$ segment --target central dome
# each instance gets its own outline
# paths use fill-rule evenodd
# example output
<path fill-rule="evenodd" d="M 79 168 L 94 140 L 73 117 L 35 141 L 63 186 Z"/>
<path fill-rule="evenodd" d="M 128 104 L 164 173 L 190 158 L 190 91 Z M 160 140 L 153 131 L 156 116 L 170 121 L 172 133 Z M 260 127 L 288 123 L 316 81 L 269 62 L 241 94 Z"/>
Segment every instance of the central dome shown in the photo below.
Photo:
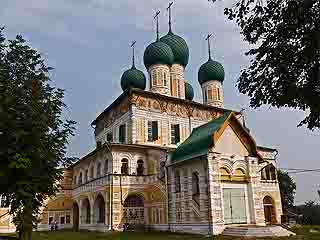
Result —
<path fill-rule="evenodd" d="M 144 64 L 147 69 L 151 66 L 155 64 L 161 64 L 172 65 L 172 64 L 174 60 L 174 56 L 172 51 L 170 47 L 165 43 L 160 41 L 156 41 L 156 42 L 151 43 L 146 49 L 144 53 Z"/>
<path fill-rule="evenodd" d="M 206 82 L 208 81 L 215 80 L 222 82 L 224 81 L 225 74 L 224 69 L 221 63 L 218 62 L 213 60 L 210 58 L 208 61 L 201 66 L 198 72 L 198 80 L 201 85 Z"/>
<path fill-rule="evenodd" d="M 124 91 L 131 88 L 138 88 L 144 90 L 145 90 L 146 86 L 146 80 L 145 76 L 143 72 L 137 69 L 134 66 L 130 69 L 126 70 L 123 74 L 121 78 L 121 87 L 123 91 Z"/>
<path fill-rule="evenodd" d="M 189 49 L 187 44 L 185 40 L 181 37 L 177 35 L 176 35 L 170 31 L 169 32 L 169 33 L 161 38 L 160 37 L 160 41 L 166 43 L 171 49 L 173 53 L 174 57 L 173 63 L 176 63 L 184 66 L 185 67 L 187 66 L 189 58 Z"/>

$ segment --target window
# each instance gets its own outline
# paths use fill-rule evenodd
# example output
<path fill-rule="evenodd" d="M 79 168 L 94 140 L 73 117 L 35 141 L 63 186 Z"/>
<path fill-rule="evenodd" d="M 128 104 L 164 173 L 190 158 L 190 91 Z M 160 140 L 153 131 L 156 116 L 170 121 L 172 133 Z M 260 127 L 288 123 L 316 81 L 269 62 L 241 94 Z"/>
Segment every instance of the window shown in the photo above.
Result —
<path fill-rule="evenodd" d="M 71 220 L 70 215 L 66 215 L 66 224 L 70 224 L 71 222 Z"/>
<path fill-rule="evenodd" d="M 65 224 L 65 217 L 60 217 L 60 224 Z"/>
<path fill-rule="evenodd" d="M 84 181 L 87 182 L 88 182 L 88 170 L 85 170 Z"/>
<path fill-rule="evenodd" d="M 119 130 L 119 142 L 121 143 L 125 143 L 126 133 L 126 128 L 125 130 L 126 125 L 124 124 L 122 125 L 120 125 Z"/>
<path fill-rule="evenodd" d="M 122 163 L 121 168 L 121 174 L 123 174 L 128 175 L 129 173 L 128 159 L 122 159 L 121 162 Z"/>
<path fill-rule="evenodd" d="M 77 177 L 75 175 L 74 178 L 73 182 L 76 186 L 77 182 Z"/>
<path fill-rule="evenodd" d="M 161 73 L 159 70 L 157 73 L 157 85 L 162 85 L 161 80 Z"/>
<path fill-rule="evenodd" d="M 137 163 L 137 175 L 142 176 L 144 173 L 144 164 L 143 160 L 138 160 Z"/>
<path fill-rule="evenodd" d="M 108 132 L 110 133 L 107 133 L 107 142 L 113 142 L 113 137 L 112 132 Z"/>
<path fill-rule="evenodd" d="M 105 160 L 104 171 L 105 174 L 109 173 L 108 172 L 108 160 Z"/>
<path fill-rule="evenodd" d="M 277 179 L 276 174 L 276 168 L 271 164 L 270 164 L 264 168 L 261 172 L 262 176 L 261 174 L 261 179 L 264 180 L 275 180 Z"/>
<path fill-rule="evenodd" d="M 82 183 L 82 176 L 83 178 L 82 173 L 81 171 L 80 173 L 78 181 L 78 184 L 81 185 Z"/>
<path fill-rule="evenodd" d="M 175 174 L 175 192 L 177 193 L 181 192 L 181 188 L 180 177 L 179 171 L 176 171 Z"/>
<path fill-rule="evenodd" d="M 148 141 L 154 141 L 158 140 L 158 121 L 148 121 Z"/>
<path fill-rule="evenodd" d="M 213 95 L 211 87 L 209 90 L 208 88 L 208 99 L 211 100 L 213 99 Z"/>
<path fill-rule="evenodd" d="M 180 97 L 180 82 L 181 81 L 177 80 L 177 96 Z"/>
<path fill-rule="evenodd" d="M 50 226 L 53 221 L 53 217 L 49 217 L 49 224 Z"/>
<path fill-rule="evenodd" d="M 152 76 L 152 85 L 155 86 L 157 85 L 156 77 L 157 77 L 156 71 L 153 71 Z"/>
<path fill-rule="evenodd" d="M 97 177 L 100 177 L 101 175 L 101 165 L 100 161 L 97 165 Z"/>
<path fill-rule="evenodd" d="M 166 86 L 167 86 L 167 74 L 168 73 L 164 72 L 163 81 L 163 85 Z"/>
<path fill-rule="evenodd" d="M 192 199 L 198 204 L 196 205 L 200 205 L 200 196 L 199 181 L 199 177 L 197 172 L 194 172 L 192 175 Z"/>
<path fill-rule="evenodd" d="M 171 144 L 176 144 L 180 142 L 180 131 L 179 124 L 172 124 L 171 127 Z"/>
<path fill-rule="evenodd" d="M 220 90 L 221 89 L 217 88 L 217 95 L 219 101 L 220 99 Z"/>
<path fill-rule="evenodd" d="M 91 166 L 90 171 L 90 179 L 91 181 L 94 177 L 94 170 L 93 166 Z"/>
<path fill-rule="evenodd" d="M 0 199 L 0 206 L 1 208 L 5 208 L 9 207 L 9 203 L 8 205 L 6 201 L 6 196 L 2 195 Z"/>
<path fill-rule="evenodd" d="M 204 102 L 206 103 L 208 99 L 207 98 L 207 90 L 205 88 L 204 93 Z"/>

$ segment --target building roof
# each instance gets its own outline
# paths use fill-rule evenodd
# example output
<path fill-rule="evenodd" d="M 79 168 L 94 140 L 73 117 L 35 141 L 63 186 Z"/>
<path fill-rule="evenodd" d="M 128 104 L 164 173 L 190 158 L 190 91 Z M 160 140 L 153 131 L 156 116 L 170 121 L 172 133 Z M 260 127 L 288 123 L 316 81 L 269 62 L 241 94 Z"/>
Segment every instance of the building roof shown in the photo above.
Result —
<path fill-rule="evenodd" d="M 143 72 L 139 70 L 133 65 L 132 67 L 124 72 L 121 78 L 121 87 L 123 90 L 124 91 L 130 88 L 138 88 L 144 90 L 145 90 L 146 86 L 146 78 Z"/>
<path fill-rule="evenodd" d="M 194 129 L 189 137 L 172 153 L 171 158 L 172 161 L 177 161 L 189 159 L 201 156 L 207 153 L 209 146 L 213 144 L 212 139 L 212 134 L 218 130 L 222 125 L 230 114 L 231 112 L 227 111 L 220 117 L 209 122 Z"/>
<path fill-rule="evenodd" d="M 257 148 L 255 142 L 248 132 L 247 132 L 239 122 L 232 111 L 226 111 L 223 115 L 213 120 L 194 129 L 189 137 L 174 151 L 170 155 L 171 162 L 182 161 L 202 156 L 208 153 L 209 149 L 214 146 L 215 142 L 219 137 L 217 133 L 226 126 L 226 122 L 232 118 L 234 121 L 238 122 L 238 126 L 242 129 L 242 131 L 250 140 L 250 144 L 253 145 L 253 151 L 261 160 L 262 158 L 257 151 Z"/>
<path fill-rule="evenodd" d="M 161 64 L 170 65 L 172 64 L 174 60 L 174 56 L 172 51 L 170 47 L 166 43 L 158 41 L 151 43 L 145 50 L 143 60 L 144 60 L 144 64 L 147 69 L 151 66 L 157 64 Z"/>

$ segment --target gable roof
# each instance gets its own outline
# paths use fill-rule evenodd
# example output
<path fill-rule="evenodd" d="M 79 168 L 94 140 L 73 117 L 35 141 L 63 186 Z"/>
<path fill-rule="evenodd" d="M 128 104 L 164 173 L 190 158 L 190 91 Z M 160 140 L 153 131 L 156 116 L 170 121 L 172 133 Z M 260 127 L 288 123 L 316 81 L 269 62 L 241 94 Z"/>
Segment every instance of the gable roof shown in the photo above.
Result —
<path fill-rule="evenodd" d="M 233 125 L 237 124 L 237 129 L 243 133 L 239 135 L 240 140 L 245 135 L 249 140 L 249 142 L 244 142 L 244 146 L 248 147 L 248 145 L 252 146 L 251 152 L 255 155 L 261 158 L 260 154 L 258 153 L 256 144 L 254 140 L 251 136 L 243 127 L 232 111 L 226 111 L 222 116 L 209 122 L 194 129 L 191 134 L 175 151 L 170 154 L 170 158 L 172 162 L 181 161 L 195 158 L 204 155 L 208 153 L 209 148 L 213 147 L 218 140 L 221 135 L 226 127 L 231 123 Z"/>

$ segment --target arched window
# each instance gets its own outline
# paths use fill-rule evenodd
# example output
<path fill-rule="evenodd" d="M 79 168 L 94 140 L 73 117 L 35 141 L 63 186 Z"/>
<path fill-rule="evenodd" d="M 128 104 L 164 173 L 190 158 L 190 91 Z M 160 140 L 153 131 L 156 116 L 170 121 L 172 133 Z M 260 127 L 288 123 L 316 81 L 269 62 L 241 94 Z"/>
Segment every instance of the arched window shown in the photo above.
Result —
<path fill-rule="evenodd" d="M 88 182 L 88 169 L 86 169 L 85 172 L 84 178 L 84 182 Z"/>
<path fill-rule="evenodd" d="M 78 184 L 81 185 L 82 183 L 82 178 L 83 176 L 81 171 L 80 173 L 78 181 Z"/>
<path fill-rule="evenodd" d="M 152 86 L 156 86 L 157 84 L 157 72 L 154 70 L 152 73 Z"/>
<path fill-rule="evenodd" d="M 262 168 L 261 175 L 261 179 L 264 180 L 277 180 L 276 172 L 276 168 L 271 164 L 270 164 L 267 166 L 263 169 Z"/>
<path fill-rule="evenodd" d="M 9 206 L 9 205 L 6 201 L 7 199 L 5 195 L 1 195 L 0 198 L 0 208 L 8 208 Z"/>
<path fill-rule="evenodd" d="M 167 73 L 165 72 L 163 72 L 163 85 L 166 86 L 167 86 Z"/>
<path fill-rule="evenodd" d="M 175 191 L 176 193 L 181 192 L 181 186 L 180 179 L 180 175 L 179 171 L 176 171 L 175 174 Z"/>
<path fill-rule="evenodd" d="M 221 180 L 224 181 L 229 181 L 231 180 L 231 176 L 229 172 L 226 168 L 220 168 L 220 172 Z"/>
<path fill-rule="evenodd" d="M 137 163 L 137 175 L 142 176 L 140 175 L 144 175 L 144 164 L 143 160 L 138 160 Z"/>
<path fill-rule="evenodd" d="M 199 206 L 200 204 L 200 200 L 199 202 L 200 194 L 199 181 L 199 177 L 197 172 L 193 172 L 195 173 L 192 173 L 192 198 Z"/>
<path fill-rule="evenodd" d="M 217 88 L 217 97 L 219 101 L 220 99 L 220 90 L 221 89 Z"/>
<path fill-rule="evenodd" d="M 97 170 L 96 174 L 97 172 L 97 177 L 100 177 L 101 175 L 101 164 L 102 163 L 98 162 L 97 166 Z"/>
<path fill-rule="evenodd" d="M 213 93 L 211 88 L 209 88 L 208 91 L 208 99 L 211 100 L 213 99 Z"/>
<path fill-rule="evenodd" d="M 160 85 L 161 86 L 162 85 L 161 80 L 161 71 L 157 71 L 157 85 L 159 86 Z"/>
<path fill-rule="evenodd" d="M 108 174 L 108 160 L 105 160 L 104 169 L 104 173 L 107 174 Z"/>
<path fill-rule="evenodd" d="M 90 171 L 90 179 L 91 181 L 94 177 L 94 168 L 95 167 L 91 166 Z"/>
<path fill-rule="evenodd" d="M 129 173 L 128 159 L 125 159 L 125 158 L 121 160 L 121 174 L 123 174 L 128 175 Z"/>

